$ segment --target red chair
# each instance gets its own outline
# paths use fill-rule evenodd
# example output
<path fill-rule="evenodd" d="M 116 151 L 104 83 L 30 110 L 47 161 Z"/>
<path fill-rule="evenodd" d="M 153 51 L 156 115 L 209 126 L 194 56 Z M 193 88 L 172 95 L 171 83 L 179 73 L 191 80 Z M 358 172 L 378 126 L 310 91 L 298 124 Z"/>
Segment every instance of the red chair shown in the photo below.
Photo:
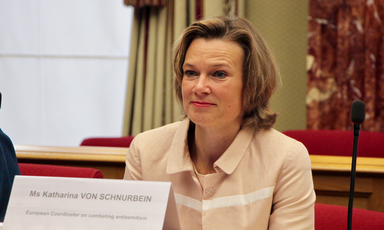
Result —
<path fill-rule="evenodd" d="M 306 147 L 310 155 L 317 155 L 340 156 L 352 156 L 353 140 L 353 131 L 335 130 L 289 130 L 282 133 L 297 140 L 303 143 Z M 378 132 L 360 131 L 359 139 L 358 152 L 358 156 L 365 157 L 371 157 L 384 158 L 384 145 L 382 144 L 384 141 L 384 132 Z"/>
<path fill-rule="evenodd" d="M 41 176 L 64 177 L 68 177 L 91 178 L 104 178 L 103 173 L 99 170 L 91 168 L 77 167 L 66 166 L 50 165 L 37 164 L 23 163 L 19 163 L 19 167 L 20 169 L 21 175 L 32 176 Z"/>
<path fill-rule="evenodd" d="M 347 207 L 332 205 L 325 204 L 321 204 L 315 203 L 315 230 L 342 230 L 347 229 L 348 209 Z M 353 209 L 352 228 L 354 230 L 375 230 L 384 229 L 384 213 L 367 210 L 359 209 Z"/>
<path fill-rule="evenodd" d="M 103 137 L 105 138 L 100 137 L 88 138 L 84 139 L 80 145 L 81 146 L 94 146 L 113 147 L 129 147 L 134 137 L 132 136 L 125 136 L 123 137 Z"/>

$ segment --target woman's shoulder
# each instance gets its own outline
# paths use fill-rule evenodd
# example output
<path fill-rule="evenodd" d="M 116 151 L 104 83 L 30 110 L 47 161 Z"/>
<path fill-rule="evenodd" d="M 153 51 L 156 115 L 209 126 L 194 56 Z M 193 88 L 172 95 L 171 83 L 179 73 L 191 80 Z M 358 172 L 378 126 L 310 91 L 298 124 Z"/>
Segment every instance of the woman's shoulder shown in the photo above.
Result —
<path fill-rule="evenodd" d="M 270 130 L 258 131 L 254 137 L 253 142 L 253 148 L 255 153 L 260 155 L 260 156 L 264 161 L 266 165 L 272 165 L 272 168 L 279 168 L 282 170 L 277 170 L 277 172 L 287 172 L 292 170 L 295 171 L 307 171 L 311 169 L 311 165 L 310 161 L 309 154 L 305 146 L 300 142 L 274 129 L 268 129 Z"/>
<path fill-rule="evenodd" d="M 297 153 L 299 152 L 308 154 L 305 146 L 300 142 L 276 130 L 276 129 L 271 128 L 267 130 L 258 131 L 255 136 L 255 139 L 258 144 L 267 149 L 271 152 L 271 150 L 278 152 L 281 154 L 283 152 L 293 152 Z"/>
<path fill-rule="evenodd" d="M 255 137 L 259 139 L 268 140 L 273 140 L 287 142 L 297 141 L 292 138 L 273 128 L 269 128 L 271 129 L 264 130 L 260 130 L 256 131 L 256 133 Z"/>

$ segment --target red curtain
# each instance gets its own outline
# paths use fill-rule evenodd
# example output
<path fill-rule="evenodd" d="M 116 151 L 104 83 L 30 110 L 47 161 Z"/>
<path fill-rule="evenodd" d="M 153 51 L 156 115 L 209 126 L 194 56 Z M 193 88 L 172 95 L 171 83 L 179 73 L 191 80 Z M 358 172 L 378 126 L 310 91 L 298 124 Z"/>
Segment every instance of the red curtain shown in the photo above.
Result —
<path fill-rule="evenodd" d="M 348 130 L 353 128 L 350 119 L 350 112 L 351 104 L 355 99 L 363 100 L 366 104 L 366 119 L 361 129 L 372 131 L 384 131 L 384 28 L 383 24 L 384 14 L 384 0 L 310 0 L 309 10 L 308 55 L 308 65 L 307 74 L 308 78 L 307 105 L 307 129 L 335 129 Z"/>

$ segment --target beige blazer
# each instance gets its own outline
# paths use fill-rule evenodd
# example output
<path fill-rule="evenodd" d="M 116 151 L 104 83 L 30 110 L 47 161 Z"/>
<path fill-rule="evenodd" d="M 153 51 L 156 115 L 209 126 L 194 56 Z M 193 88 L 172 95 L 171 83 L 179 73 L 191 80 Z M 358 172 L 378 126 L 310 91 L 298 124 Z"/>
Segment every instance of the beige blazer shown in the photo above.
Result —
<path fill-rule="evenodd" d="M 216 173 L 205 175 L 201 175 L 196 172 L 190 157 L 187 142 L 187 135 L 190 122 L 188 118 L 183 121 L 178 122 L 137 135 L 131 144 L 126 159 L 126 169 L 124 179 L 159 181 L 171 181 L 174 190 L 180 222 L 183 230 L 207 229 L 212 230 L 271 229 L 275 230 L 290 229 L 314 229 L 314 205 L 315 199 L 309 155 L 303 144 L 273 129 L 265 131 L 256 131 L 250 127 L 241 129 L 234 141 L 223 155 L 215 162 L 214 166 Z"/>

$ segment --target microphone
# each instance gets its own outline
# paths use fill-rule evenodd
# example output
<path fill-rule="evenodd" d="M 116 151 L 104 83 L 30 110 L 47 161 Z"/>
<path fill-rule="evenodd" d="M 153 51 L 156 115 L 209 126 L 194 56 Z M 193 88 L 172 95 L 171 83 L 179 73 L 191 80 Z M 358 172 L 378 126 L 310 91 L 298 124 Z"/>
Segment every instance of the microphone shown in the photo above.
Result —
<path fill-rule="evenodd" d="M 364 122 L 365 118 L 365 104 L 363 101 L 357 100 L 352 103 L 351 112 L 351 121 L 355 124 L 361 124 Z"/>
<path fill-rule="evenodd" d="M 365 104 L 363 101 L 357 100 L 352 103 L 351 112 L 351 120 L 353 124 L 354 122 L 354 139 L 353 148 L 352 159 L 351 172 L 350 191 L 349 195 L 348 212 L 348 220 L 347 229 L 350 230 L 352 229 L 352 216 L 353 206 L 354 192 L 356 176 L 356 166 L 357 154 L 358 140 L 360 128 L 360 125 L 364 122 L 365 118 Z"/>

